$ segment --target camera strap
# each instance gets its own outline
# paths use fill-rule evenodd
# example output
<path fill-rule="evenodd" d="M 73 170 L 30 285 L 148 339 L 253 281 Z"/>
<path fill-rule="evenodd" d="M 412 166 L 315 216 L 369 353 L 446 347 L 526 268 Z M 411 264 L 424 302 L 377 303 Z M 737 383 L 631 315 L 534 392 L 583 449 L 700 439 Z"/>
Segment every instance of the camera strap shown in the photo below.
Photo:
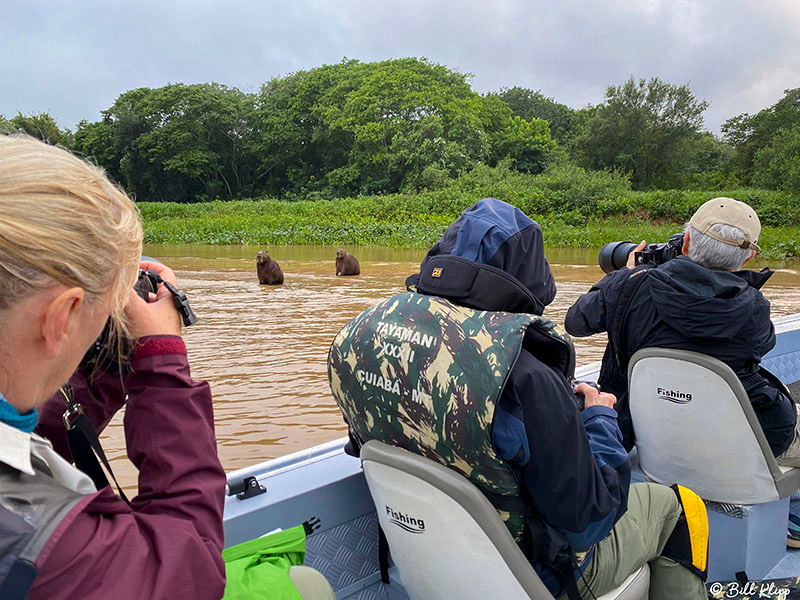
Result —
<path fill-rule="evenodd" d="M 116 479 L 101 445 L 95 428 L 84 412 L 80 403 L 75 402 L 71 386 L 67 384 L 58 391 L 66 405 L 66 409 L 62 417 L 71 454 L 76 467 L 91 478 L 98 491 L 110 484 L 99 462 L 98 456 L 107 471 L 111 476 L 117 488 L 120 498 L 130 506 L 130 502 Z"/>
<path fill-rule="evenodd" d="M 182 319 L 184 326 L 190 326 L 196 322 L 197 318 L 190 306 L 188 298 L 182 290 L 177 289 L 174 285 L 169 282 L 164 280 L 155 270 L 149 270 L 144 273 L 157 284 L 160 283 L 164 285 L 171 295 L 176 309 L 179 313 Z"/>

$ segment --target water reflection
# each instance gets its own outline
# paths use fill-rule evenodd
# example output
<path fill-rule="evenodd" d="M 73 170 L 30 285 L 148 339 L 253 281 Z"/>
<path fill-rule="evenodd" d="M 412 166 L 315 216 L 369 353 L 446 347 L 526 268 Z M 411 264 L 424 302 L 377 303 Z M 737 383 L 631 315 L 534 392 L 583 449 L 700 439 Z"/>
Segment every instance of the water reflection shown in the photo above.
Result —
<path fill-rule="evenodd" d="M 268 248 L 286 275 L 283 286 L 259 286 L 254 258 L 260 247 L 183 245 L 179 246 L 148 246 L 144 252 L 174 267 L 200 321 L 184 331 L 194 378 L 208 380 L 213 389 L 219 454 L 227 471 L 340 437 L 346 433 L 340 414 L 329 392 L 326 367 L 327 350 L 336 332 L 355 315 L 384 297 L 403 291 L 405 278 L 417 269 L 425 251 L 374 247 L 348 248 L 361 262 L 362 275 L 353 277 L 335 277 L 335 247 L 309 246 L 277 246 Z M 544 315 L 561 324 L 570 305 L 603 275 L 596 263 L 596 250 L 550 249 L 548 255 L 558 286 L 558 295 Z M 764 289 L 775 316 L 797 312 L 800 298 L 800 276 L 796 262 L 770 264 L 778 270 Z M 122 485 L 130 490 L 135 487 L 136 472 L 125 456 L 121 416 L 116 417 L 102 439 Z M 606 342 L 603 336 L 575 340 L 579 365 L 600 359 Z"/>

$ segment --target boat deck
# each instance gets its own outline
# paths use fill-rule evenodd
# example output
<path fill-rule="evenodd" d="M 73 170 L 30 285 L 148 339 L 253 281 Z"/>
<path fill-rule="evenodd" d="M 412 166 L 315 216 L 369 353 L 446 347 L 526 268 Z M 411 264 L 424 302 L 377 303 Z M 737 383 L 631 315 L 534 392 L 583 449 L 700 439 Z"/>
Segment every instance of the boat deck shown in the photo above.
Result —
<path fill-rule="evenodd" d="M 307 552 L 305 564 L 318 570 L 324 574 L 336 592 L 337 599 L 364 600 L 404 600 L 408 598 L 403 588 L 396 569 L 392 567 L 389 572 L 390 584 L 386 585 L 380 581 L 378 557 L 378 522 L 376 513 L 372 513 L 353 520 L 348 523 L 318 534 L 313 534 L 307 538 Z"/>
<path fill-rule="evenodd" d="M 243 502 L 230 497 L 227 501 L 241 511 L 236 520 L 237 528 L 231 520 L 226 525 L 226 540 L 229 545 L 252 538 L 254 533 L 292 525 L 314 515 L 322 520 L 322 528 L 307 538 L 307 552 L 305 564 L 319 570 L 332 585 L 339 600 L 403 600 L 408 599 L 396 569 L 390 569 L 390 585 L 380 582 L 378 555 L 378 522 L 358 460 L 342 453 L 343 439 L 319 447 L 297 462 L 286 456 L 287 465 L 281 465 L 279 461 L 268 475 L 258 477 L 269 488 L 271 510 L 267 513 L 257 509 L 257 497 Z M 778 579 L 800 575 L 800 550 L 788 550 L 783 558 L 764 579 Z M 299 476 L 310 477 L 320 484 L 316 491 L 296 496 L 285 492 L 294 488 L 293 479 Z M 644 481 L 640 472 L 634 475 L 633 480 Z"/>
<path fill-rule="evenodd" d="M 378 531 L 377 516 L 373 513 L 358 518 L 332 529 L 308 537 L 306 565 L 313 567 L 323 573 L 333 586 L 338 600 L 407 600 L 407 596 L 395 567 L 390 568 L 390 585 L 380 582 L 377 547 Z M 787 549 L 786 554 L 779 564 L 775 566 L 765 579 L 780 579 L 799 576 L 800 572 L 800 549 Z"/>
<path fill-rule="evenodd" d="M 228 483 L 240 483 L 244 478 L 255 477 L 267 489 L 267 493 L 243 500 L 228 495 L 225 507 L 225 534 L 226 546 L 238 544 L 274 530 L 292 527 L 314 516 L 320 519 L 322 527 L 307 538 L 306 564 L 319 570 L 331 583 L 338 599 L 373 600 L 403 600 L 407 598 L 396 570 L 390 569 L 391 584 L 385 585 L 380 580 L 378 557 L 378 519 L 358 460 L 342 452 L 346 437 L 298 453 L 229 473 Z M 776 320 L 777 345 L 762 363 L 785 382 L 800 382 L 800 314 Z M 787 550 L 785 556 L 764 579 L 777 579 L 800 576 L 800 550 Z M 576 369 L 578 379 L 590 380 L 597 375 L 599 363 Z M 795 397 L 800 399 L 800 389 L 795 388 Z M 795 495 L 800 503 L 800 494 Z"/>

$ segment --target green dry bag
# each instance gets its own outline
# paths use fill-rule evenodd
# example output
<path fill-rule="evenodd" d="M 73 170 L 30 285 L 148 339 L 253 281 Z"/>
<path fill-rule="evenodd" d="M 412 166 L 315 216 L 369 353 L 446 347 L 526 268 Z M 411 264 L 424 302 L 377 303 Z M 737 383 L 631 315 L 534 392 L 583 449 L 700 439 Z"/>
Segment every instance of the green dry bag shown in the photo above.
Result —
<path fill-rule="evenodd" d="M 223 600 L 303 600 L 288 576 L 289 568 L 294 565 L 302 565 L 304 561 L 306 532 L 302 525 L 246 542 L 223 550 L 222 555 L 226 565 L 226 573 L 227 581 Z"/>

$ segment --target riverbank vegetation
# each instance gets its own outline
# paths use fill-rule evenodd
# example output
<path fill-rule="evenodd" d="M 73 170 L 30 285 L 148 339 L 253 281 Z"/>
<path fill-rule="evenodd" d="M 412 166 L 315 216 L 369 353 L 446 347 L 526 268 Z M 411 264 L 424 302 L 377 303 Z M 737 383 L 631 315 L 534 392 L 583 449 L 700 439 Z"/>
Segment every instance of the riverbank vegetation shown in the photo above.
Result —
<path fill-rule="evenodd" d="M 75 131 L 62 129 L 48 113 L 0 118 L 0 131 L 20 131 L 72 149 L 98 163 L 139 202 L 146 220 L 148 241 L 223 243 L 369 243 L 426 246 L 467 206 L 481 197 L 493 196 L 515 204 L 544 224 L 549 244 L 583 246 L 623 237 L 667 238 L 704 200 L 717 195 L 734 196 L 754 205 L 765 225 L 765 248 L 775 256 L 800 254 L 795 235 L 800 219 L 800 88 L 787 90 L 783 99 L 755 114 L 732 116 L 722 127 L 721 138 L 702 129 L 706 101 L 695 97 L 687 85 L 674 85 L 654 77 L 610 85 L 601 104 L 574 109 L 531 89 L 514 87 L 480 95 L 471 88 L 470 77 L 424 59 L 408 58 L 369 63 L 351 60 L 273 78 L 252 94 L 216 83 L 140 88 L 124 92 L 95 122 L 81 121 Z"/>
<path fill-rule="evenodd" d="M 139 203 L 145 225 L 145 242 L 151 243 L 248 244 L 272 245 L 283 244 L 379 245 L 424 248 L 435 242 L 447 226 L 467 207 L 481 197 L 496 197 L 517 205 L 543 226 L 546 245 L 561 247 L 597 247 L 608 241 L 626 239 L 660 242 L 679 230 L 699 205 L 715 195 L 726 195 L 743 199 L 756 208 L 764 225 L 761 241 L 765 258 L 800 257 L 800 205 L 792 195 L 784 192 L 749 188 L 733 188 L 713 191 L 679 190 L 640 192 L 631 190 L 627 179 L 615 173 L 586 171 L 571 165 L 555 166 L 536 176 L 516 173 L 501 165 L 495 168 L 479 167 L 440 190 L 410 194 L 403 193 L 316 201 L 289 201 L 274 199 L 223 201 L 190 204 L 172 203 Z"/>

